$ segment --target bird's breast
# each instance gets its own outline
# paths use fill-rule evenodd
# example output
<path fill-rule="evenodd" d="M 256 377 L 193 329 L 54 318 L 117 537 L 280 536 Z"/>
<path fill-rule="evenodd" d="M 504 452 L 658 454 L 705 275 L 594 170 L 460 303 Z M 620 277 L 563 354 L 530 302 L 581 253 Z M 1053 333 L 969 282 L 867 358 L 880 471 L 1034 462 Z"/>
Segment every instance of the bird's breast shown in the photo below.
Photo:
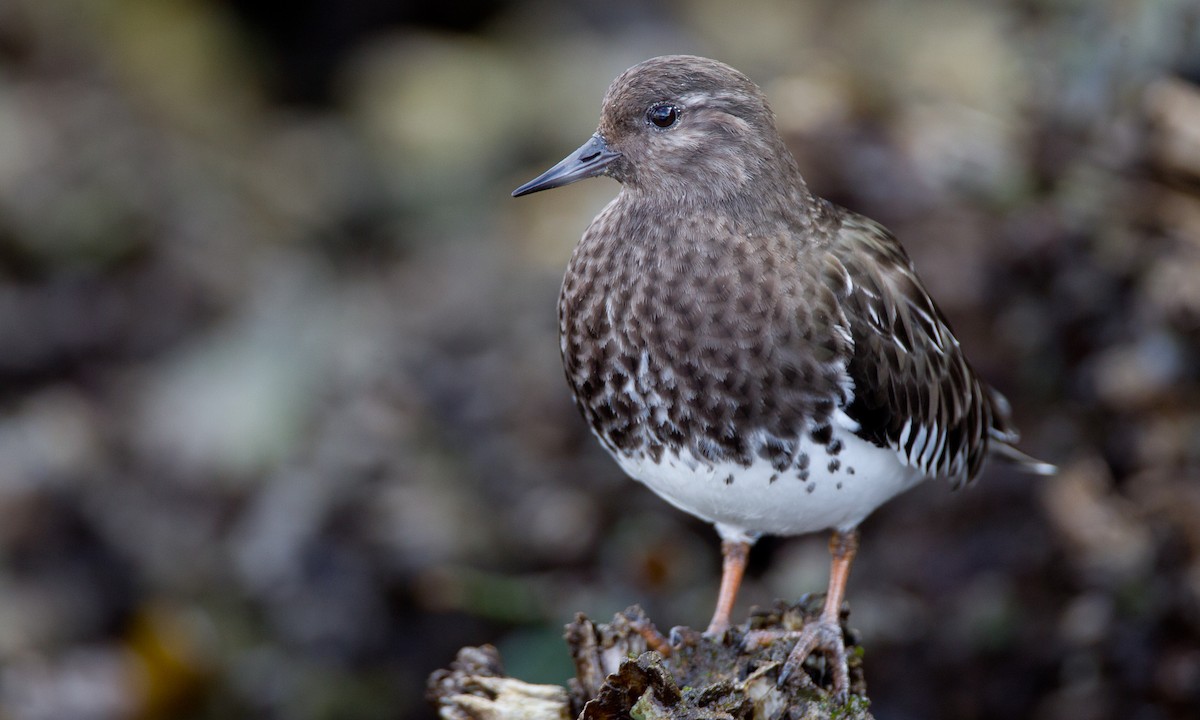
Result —
<path fill-rule="evenodd" d="M 745 468 L 762 459 L 782 472 L 796 467 L 802 442 L 830 444 L 834 411 L 845 403 L 845 356 L 827 351 L 836 331 L 817 322 L 822 314 L 807 305 L 797 262 L 789 263 L 785 252 L 715 223 L 670 228 L 639 223 L 623 228 L 600 216 L 577 247 L 564 280 L 559 307 L 563 365 L 581 411 L 605 446 L 618 457 L 658 464 L 665 455 L 687 450 L 702 463 L 728 463 Z"/>

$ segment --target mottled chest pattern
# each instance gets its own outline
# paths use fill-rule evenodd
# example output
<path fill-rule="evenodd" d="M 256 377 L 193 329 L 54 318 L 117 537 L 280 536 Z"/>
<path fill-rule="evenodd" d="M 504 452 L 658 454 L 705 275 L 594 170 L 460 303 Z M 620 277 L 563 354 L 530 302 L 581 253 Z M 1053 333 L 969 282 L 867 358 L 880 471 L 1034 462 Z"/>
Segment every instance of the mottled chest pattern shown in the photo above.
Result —
<path fill-rule="evenodd" d="M 846 369 L 852 351 L 847 331 L 839 322 L 838 300 L 795 238 L 796 228 L 767 224 L 747 229 L 721 219 L 666 219 L 621 205 L 619 198 L 595 220 L 575 251 L 564 280 L 559 308 L 563 361 L 579 407 L 609 451 L 658 462 L 663 452 L 687 450 L 700 461 L 752 464 L 757 458 L 767 460 L 780 472 L 808 462 L 799 450 L 799 441 L 817 442 L 836 455 L 832 430 L 834 411 L 850 401 Z"/>

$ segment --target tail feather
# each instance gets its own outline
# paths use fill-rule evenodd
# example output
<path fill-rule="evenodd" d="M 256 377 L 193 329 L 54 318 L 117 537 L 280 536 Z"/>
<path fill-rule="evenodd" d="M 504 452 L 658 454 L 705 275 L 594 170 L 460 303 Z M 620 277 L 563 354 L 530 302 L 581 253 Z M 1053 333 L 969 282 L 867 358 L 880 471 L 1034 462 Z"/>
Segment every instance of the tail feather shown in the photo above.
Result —
<path fill-rule="evenodd" d="M 1044 476 L 1054 475 L 1059 471 L 1055 465 L 1041 461 L 1017 449 L 1015 444 L 1021 436 L 1011 421 L 1011 406 L 1003 394 L 989 386 L 987 390 L 992 408 L 992 425 L 989 429 L 990 441 L 988 445 L 989 454 L 1011 464 L 1015 464 L 1022 470 L 1029 473 Z"/>
<path fill-rule="evenodd" d="M 1051 476 L 1057 474 L 1058 468 L 1054 465 L 1037 459 L 1021 451 L 1004 441 L 993 441 L 989 446 L 989 451 L 991 455 L 1012 464 L 1016 465 L 1022 470 L 1029 473 L 1044 476 Z"/>
<path fill-rule="evenodd" d="M 990 437 L 1003 443 L 1014 444 L 1019 438 L 1019 434 L 1011 419 L 1011 405 L 1005 396 L 993 387 L 985 385 L 984 389 L 990 402 L 991 412 L 991 425 L 989 429 Z"/>

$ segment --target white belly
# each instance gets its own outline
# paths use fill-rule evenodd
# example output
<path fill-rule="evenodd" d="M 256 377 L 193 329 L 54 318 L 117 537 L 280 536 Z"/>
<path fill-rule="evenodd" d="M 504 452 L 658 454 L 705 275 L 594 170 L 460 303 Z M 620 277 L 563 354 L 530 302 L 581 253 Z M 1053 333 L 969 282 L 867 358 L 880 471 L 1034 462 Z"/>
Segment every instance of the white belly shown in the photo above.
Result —
<path fill-rule="evenodd" d="M 922 472 L 903 463 L 901 457 L 891 449 L 877 447 L 835 424 L 834 439 L 841 441 L 842 449 L 835 455 L 828 454 L 826 446 L 805 441 L 800 448 L 810 458 L 805 470 L 792 469 L 781 473 L 761 458 L 748 468 L 729 462 L 708 463 L 697 459 L 687 448 L 678 453 L 664 452 L 659 463 L 645 457 L 637 459 L 614 455 L 624 471 L 678 508 L 715 524 L 726 539 L 753 539 L 760 535 L 796 535 L 834 528 L 846 531 L 855 527 L 880 505 L 925 479 Z"/>

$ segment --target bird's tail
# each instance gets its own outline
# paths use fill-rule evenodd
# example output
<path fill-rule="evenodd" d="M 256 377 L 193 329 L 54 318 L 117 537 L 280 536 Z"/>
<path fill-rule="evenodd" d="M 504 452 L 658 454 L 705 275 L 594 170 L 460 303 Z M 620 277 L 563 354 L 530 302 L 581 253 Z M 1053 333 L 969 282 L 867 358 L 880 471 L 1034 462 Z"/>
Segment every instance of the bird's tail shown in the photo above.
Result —
<path fill-rule="evenodd" d="M 1047 476 L 1055 475 L 1058 471 L 1057 466 L 1037 459 L 1019 450 L 1005 440 L 1007 439 L 995 438 L 989 445 L 990 455 L 1009 463 L 1017 465 L 1023 471 L 1038 475 Z"/>
<path fill-rule="evenodd" d="M 1017 449 L 1014 444 L 1019 440 L 1019 433 L 1011 421 L 1011 408 L 1006 398 L 992 387 L 987 388 L 992 404 L 993 425 L 989 430 L 990 440 L 988 448 L 990 455 L 1017 466 L 1023 471 L 1038 475 L 1047 476 L 1055 475 L 1059 470 L 1055 465 L 1041 461 Z"/>

